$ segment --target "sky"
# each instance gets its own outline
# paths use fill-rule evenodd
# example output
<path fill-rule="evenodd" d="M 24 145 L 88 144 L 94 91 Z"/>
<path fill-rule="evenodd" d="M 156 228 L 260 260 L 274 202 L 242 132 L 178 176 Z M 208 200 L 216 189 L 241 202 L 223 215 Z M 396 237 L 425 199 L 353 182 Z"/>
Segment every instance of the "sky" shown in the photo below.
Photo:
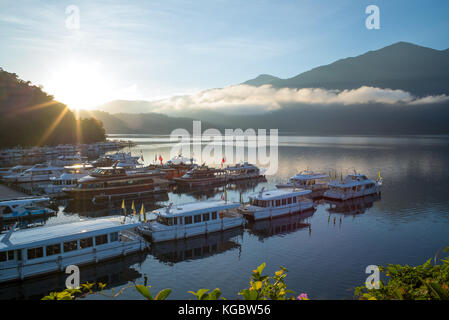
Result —
<path fill-rule="evenodd" d="M 359 0 L 176 0 L 114 1 L 52 0 L 45 1 L 33 0 L 1 0 L 0 5 L 0 67 L 38 85 L 71 108 L 91 108 L 115 99 L 134 100 L 160 100 L 176 95 L 194 94 L 206 89 L 221 88 L 240 83 L 264 73 L 286 78 L 345 57 L 358 55 L 370 50 L 375 50 L 399 41 L 405 41 L 440 50 L 449 48 L 449 1 Z M 368 15 L 364 12 L 368 5 L 377 5 L 380 11 L 380 29 L 366 29 L 365 22 Z"/>

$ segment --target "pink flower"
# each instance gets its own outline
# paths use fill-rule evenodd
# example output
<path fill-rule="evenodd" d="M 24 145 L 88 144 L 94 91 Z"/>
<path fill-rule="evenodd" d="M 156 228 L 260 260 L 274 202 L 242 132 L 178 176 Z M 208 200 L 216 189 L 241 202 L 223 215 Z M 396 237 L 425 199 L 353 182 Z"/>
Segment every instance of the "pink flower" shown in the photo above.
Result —
<path fill-rule="evenodd" d="M 306 293 L 304 293 L 300 294 L 297 298 L 297 300 L 310 300 L 307 295 Z"/>

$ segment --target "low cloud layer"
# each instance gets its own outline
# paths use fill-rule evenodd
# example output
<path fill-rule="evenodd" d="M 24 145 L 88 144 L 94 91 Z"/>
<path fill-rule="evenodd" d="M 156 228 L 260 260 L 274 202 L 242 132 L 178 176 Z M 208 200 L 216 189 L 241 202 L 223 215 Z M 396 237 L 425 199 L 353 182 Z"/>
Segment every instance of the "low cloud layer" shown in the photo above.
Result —
<path fill-rule="evenodd" d="M 352 105 L 374 103 L 378 103 L 390 105 L 427 104 L 439 103 L 449 101 L 449 97 L 445 95 L 431 96 L 420 98 L 415 97 L 408 92 L 400 90 L 385 89 L 363 86 L 357 89 L 349 90 L 329 90 L 318 88 L 312 88 L 296 89 L 284 88 L 278 89 L 268 85 L 257 87 L 246 85 L 237 85 L 218 89 L 213 89 L 200 92 L 192 95 L 172 97 L 168 99 L 152 102 L 153 111 L 160 112 L 165 112 L 171 110 L 181 110 L 185 111 L 189 109 L 223 111 L 235 113 L 261 113 L 279 109 L 288 104 L 331 105 Z"/>

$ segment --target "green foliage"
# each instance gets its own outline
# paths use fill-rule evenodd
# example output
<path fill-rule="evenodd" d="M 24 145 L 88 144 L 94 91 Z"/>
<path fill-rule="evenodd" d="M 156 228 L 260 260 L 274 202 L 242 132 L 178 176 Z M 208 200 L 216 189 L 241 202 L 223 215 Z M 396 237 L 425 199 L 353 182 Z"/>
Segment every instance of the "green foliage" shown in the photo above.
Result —
<path fill-rule="evenodd" d="M 76 298 L 83 297 L 89 294 L 93 294 L 95 290 L 100 290 L 103 294 L 103 290 L 107 285 L 100 282 L 101 283 L 92 283 L 86 282 L 85 284 L 81 284 L 79 288 L 66 289 L 60 292 L 52 292 L 48 295 L 41 299 L 44 300 L 75 300 Z"/>
<path fill-rule="evenodd" d="M 209 293 L 209 289 L 201 289 L 196 292 L 190 291 L 188 292 L 191 293 L 198 299 L 196 300 L 217 300 L 219 299 L 221 295 L 221 291 L 217 288 L 210 292 Z"/>
<path fill-rule="evenodd" d="M 147 300 L 164 300 L 169 296 L 172 291 L 171 289 L 164 289 L 159 292 L 156 296 L 157 297 L 153 298 L 148 288 L 152 286 L 136 285 L 135 287 L 138 292 L 142 294 Z"/>
<path fill-rule="evenodd" d="M 41 87 L 32 85 L 29 81 L 24 81 L 18 78 L 17 74 L 7 72 L 0 68 L 0 148 L 7 147 L 19 146 L 49 145 L 83 143 L 88 143 L 105 140 L 105 132 L 102 123 L 94 119 L 81 119 L 78 123 L 73 113 L 64 104 L 54 100 L 53 96 L 49 95 L 43 91 Z"/>
<path fill-rule="evenodd" d="M 275 272 L 274 276 L 261 275 L 266 265 L 264 262 L 259 267 L 252 271 L 252 275 L 250 281 L 250 285 L 248 289 L 244 289 L 238 293 L 243 296 L 244 300 L 292 300 L 295 298 L 291 295 L 295 293 L 287 288 L 287 286 L 284 280 L 286 278 L 288 271 L 287 269 L 281 266 L 280 268 L 281 270 Z"/>
<path fill-rule="evenodd" d="M 442 264 L 431 265 L 431 259 L 427 260 L 424 264 L 415 267 L 389 264 L 386 268 L 381 265 L 380 269 L 389 279 L 385 285 L 381 280 L 378 289 L 368 289 L 364 286 L 356 287 L 354 294 L 362 300 L 445 300 L 449 299 L 449 259 L 441 259 Z M 449 251 L 447 247 L 444 252 Z"/>
<path fill-rule="evenodd" d="M 294 296 L 287 295 L 295 293 L 287 288 L 284 280 L 287 275 L 287 269 L 281 266 L 281 270 L 277 271 L 273 276 L 261 275 L 264 269 L 266 264 L 263 263 L 253 271 L 250 281 L 250 287 L 239 292 L 239 295 L 243 295 L 244 300 L 294 300 Z M 101 283 L 96 284 L 87 282 L 76 289 L 67 289 L 60 292 L 52 292 L 41 300 L 73 300 L 79 297 L 83 297 L 89 294 L 93 294 L 95 289 L 100 290 L 102 295 L 104 295 L 103 290 L 106 285 Z M 172 289 L 163 289 L 153 298 L 149 288 L 152 286 L 146 286 L 147 279 L 145 276 L 145 285 L 134 285 L 134 288 L 144 297 L 148 300 L 165 300 L 171 293 Z M 224 299 L 221 295 L 221 290 L 217 288 L 211 291 L 208 289 L 200 289 L 196 292 L 188 291 L 192 294 L 199 300 L 213 300 Z M 307 295 L 303 293 L 297 300 L 308 300 Z M 112 297 L 120 295 L 129 286 L 122 289 Z"/>

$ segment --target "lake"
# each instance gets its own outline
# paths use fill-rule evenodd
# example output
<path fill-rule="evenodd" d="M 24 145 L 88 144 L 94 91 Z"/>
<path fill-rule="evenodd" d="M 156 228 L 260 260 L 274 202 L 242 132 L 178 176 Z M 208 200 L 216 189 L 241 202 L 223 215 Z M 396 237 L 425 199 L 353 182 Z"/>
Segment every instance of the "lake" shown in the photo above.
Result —
<path fill-rule="evenodd" d="M 380 197 L 369 197 L 335 207 L 323 201 L 319 202 L 314 212 L 250 224 L 243 230 L 236 230 L 188 240 L 154 245 L 150 252 L 131 256 L 95 266 L 81 269 L 81 278 L 107 282 L 111 285 L 106 293 L 116 292 L 130 281 L 143 283 L 145 275 L 153 293 L 165 288 L 173 288 L 170 298 L 189 299 L 194 297 L 187 291 L 203 288 L 220 288 L 224 297 L 229 299 L 238 298 L 237 292 L 248 286 L 251 271 L 263 262 L 267 263 L 266 272 L 273 273 L 282 265 L 288 269 L 287 286 L 299 294 L 305 292 L 312 299 L 353 299 L 353 287 L 362 285 L 366 278 L 365 269 L 368 265 L 403 264 L 422 264 L 444 246 L 449 246 L 449 136 L 443 136 L 357 137 L 351 136 L 333 137 L 280 136 L 278 151 L 278 173 L 266 177 L 266 181 L 242 183 L 227 190 L 228 200 L 239 201 L 241 195 L 246 202 L 248 193 L 273 188 L 276 183 L 287 181 L 289 177 L 304 169 L 328 172 L 335 169 L 339 176 L 358 171 L 375 180 L 380 170 L 384 181 Z M 137 145 L 128 150 L 134 155 L 143 155 L 144 162 L 148 164 L 161 154 L 165 161 L 170 159 L 171 144 L 168 136 L 146 135 L 109 135 L 111 139 L 133 140 Z M 18 285 L 0 288 L 0 298 L 35 298 L 61 286 L 63 274 Z M 221 199 L 224 189 L 220 187 L 183 194 L 171 192 L 159 201 L 159 205 L 196 201 L 200 199 Z M 77 220 L 83 215 L 94 216 L 96 213 L 80 212 L 61 203 L 58 215 L 47 220 L 46 224 Z M 119 299 L 139 299 L 143 298 L 133 289 L 126 289 Z M 97 299 L 103 297 L 94 295 L 87 299 Z M 136 202 L 138 210 L 141 203 Z"/>

